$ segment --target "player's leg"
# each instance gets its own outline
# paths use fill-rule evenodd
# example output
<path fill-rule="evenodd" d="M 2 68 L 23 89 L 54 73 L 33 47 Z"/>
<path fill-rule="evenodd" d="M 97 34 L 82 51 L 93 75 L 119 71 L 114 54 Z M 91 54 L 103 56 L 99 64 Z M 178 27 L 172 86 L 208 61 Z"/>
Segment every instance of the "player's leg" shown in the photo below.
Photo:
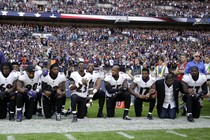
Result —
<path fill-rule="evenodd" d="M 101 90 L 97 90 L 99 91 L 95 93 L 93 97 L 93 100 L 97 100 L 98 99 L 99 108 L 98 109 L 98 113 L 97 117 L 103 117 L 103 110 L 105 99 L 105 92 Z"/>
<path fill-rule="evenodd" d="M 76 111 L 77 103 L 79 98 L 78 95 L 74 94 L 72 94 L 70 98 L 71 100 L 71 106 L 73 117 L 72 123 L 73 122 L 77 122 L 77 109 Z"/>
<path fill-rule="evenodd" d="M 17 117 L 17 121 L 20 122 L 22 121 L 22 114 L 23 100 L 23 94 L 26 94 L 24 93 L 17 93 L 16 99 L 16 103 Z"/>
<path fill-rule="evenodd" d="M 201 107 L 199 100 L 197 100 L 193 99 L 193 105 L 192 114 L 193 118 L 199 118 L 200 117 Z"/>
<path fill-rule="evenodd" d="M 83 98 L 79 97 L 78 106 L 78 112 L 77 117 L 82 119 L 83 118 L 86 116 L 87 112 L 86 102 L 86 98 Z"/>
<path fill-rule="evenodd" d="M 51 118 L 53 114 L 53 110 L 51 101 L 51 97 L 46 97 L 44 94 L 42 98 L 43 102 L 43 109 L 45 117 L 46 118 Z"/>
<path fill-rule="evenodd" d="M 123 93 L 118 95 L 117 97 L 117 101 L 124 101 L 125 105 L 123 117 L 124 120 L 131 120 L 128 115 L 130 106 L 131 98 L 130 93 L 128 91 L 124 91 Z"/>
<path fill-rule="evenodd" d="M 63 101 L 63 99 L 61 95 L 56 94 L 55 99 L 56 104 L 55 102 L 56 110 L 56 119 L 57 121 L 61 121 L 61 113 Z"/>
<path fill-rule="evenodd" d="M 155 106 L 156 100 L 155 98 L 152 98 L 148 100 L 149 104 L 149 111 L 147 117 L 147 119 L 152 120 L 153 119 L 152 114 L 153 111 Z"/>
<path fill-rule="evenodd" d="M 10 102 L 9 109 L 9 119 L 10 121 L 14 121 L 15 120 L 14 117 L 15 112 L 15 108 L 16 102 L 15 104 L 16 100 L 16 96 L 14 92 L 10 93 L 9 94 L 9 98 L 8 96 L 9 100 L 9 104 Z"/>
<path fill-rule="evenodd" d="M 0 97 L 0 119 L 5 119 L 7 114 L 7 101 L 6 97 L 2 97 L 1 99 Z"/>
<path fill-rule="evenodd" d="M 137 98 L 135 98 L 134 103 L 134 108 L 136 117 L 140 117 L 142 114 L 142 105 L 143 103 L 141 99 Z"/>
<path fill-rule="evenodd" d="M 24 97 L 26 98 L 25 109 L 25 115 L 26 119 L 31 119 L 33 114 L 34 114 L 34 108 L 36 99 L 32 98 L 30 98 L 30 97 L 26 95 L 28 97 Z"/>
<path fill-rule="evenodd" d="M 114 117 L 115 111 L 116 101 L 116 97 L 107 97 L 106 99 L 107 113 L 107 117 Z"/>

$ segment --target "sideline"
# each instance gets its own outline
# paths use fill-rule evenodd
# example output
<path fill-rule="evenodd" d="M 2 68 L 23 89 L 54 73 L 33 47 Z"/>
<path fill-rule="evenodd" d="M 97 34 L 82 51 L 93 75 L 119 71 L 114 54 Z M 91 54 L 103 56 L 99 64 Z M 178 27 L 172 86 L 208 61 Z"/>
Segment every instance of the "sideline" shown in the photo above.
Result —
<path fill-rule="evenodd" d="M 69 140 L 76 140 L 76 138 L 70 134 L 65 134 L 66 138 Z"/>
<path fill-rule="evenodd" d="M 135 137 L 130 135 L 129 135 L 123 132 L 116 132 L 116 133 L 125 137 L 129 139 L 133 139 Z"/>
<path fill-rule="evenodd" d="M 182 134 L 177 132 L 173 130 L 167 130 L 169 131 L 165 131 L 168 133 L 177 135 L 183 137 L 189 137 L 185 134 Z"/>
<path fill-rule="evenodd" d="M 5 138 L 8 140 L 15 140 L 15 137 L 12 135 L 10 135 Z"/>

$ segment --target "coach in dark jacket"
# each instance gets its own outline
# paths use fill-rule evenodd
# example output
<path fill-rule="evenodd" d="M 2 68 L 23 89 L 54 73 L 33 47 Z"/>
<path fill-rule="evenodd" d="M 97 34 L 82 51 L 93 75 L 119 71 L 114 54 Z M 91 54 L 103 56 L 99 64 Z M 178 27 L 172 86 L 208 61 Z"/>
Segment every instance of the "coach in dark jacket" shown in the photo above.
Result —
<path fill-rule="evenodd" d="M 158 116 L 161 118 L 166 118 L 175 119 L 177 114 L 179 110 L 178 109 L 178 98 L 179 92 L 183 92 L 182 86 L 180 81 L 174 79 L 174 75 L 170 73 L 166 75 L 165 79 L 157 80 L 155 86 L 156 84 L 157 98 L 157 106 Z"/>

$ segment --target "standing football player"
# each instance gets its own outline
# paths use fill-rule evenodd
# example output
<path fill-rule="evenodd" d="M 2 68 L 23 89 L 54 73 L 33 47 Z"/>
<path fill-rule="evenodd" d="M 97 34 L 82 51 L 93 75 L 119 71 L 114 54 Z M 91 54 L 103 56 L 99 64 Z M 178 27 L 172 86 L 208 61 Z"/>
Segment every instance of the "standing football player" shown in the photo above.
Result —
<path fill-rule="evenodd" d="M 50 65 L 50 72 L 45 76 L 42 75 L 41 78 L 42 82 L 43 100 L 43 107 L 44 113 L 46 118 L 51 118 L 54 112 L 56 111 L 56 121 L 61 121 L 61 112 L 63 100 L 64 97 L 65 99 L 66 93 L 66 78 L 64 74 L 64 73 L 59 72 L 59 66 L 57 63 Z"/>
<path fill-rule="evenodd" d="M 89 88 L 89 93 L 88 98 L 90 98 L 88 103 L 85 105 L 88 107 L 92 104 L 92 100 L 97 100 L 98 98 L 99 102 L 98 100 L 99 106 L 98 113 L 97 117 L 103 117 L 103 108 L 105 100 L 105 92 L 102 90 L 100 90 L 101 85 L 101 81 L 100 77 L 101 77 L 100 73 L 98 71 L 94 70 L 94 65 L 93 63 L 89 63 L 87 68 L 87 72 L 89 72 L 92 76 L 92 80 L 93 88 L 91 88 L 91 91 Z"/>
<path fill-rule="evenodd" d="M 18 77 L 17 76 L 12 70 L 12 68 L 11 63 L 7 62 L 6 62 L 1 65 L 0 80 L 0 119 L 2 119 L 6 118 L 7 112 L 7 104 L 9 101 L 9 119 L 10 121 L 14 121 L 15 107 L 15 83 Z"/>
<path fill-rule="evenodd" d="M 105 82 L 106 93 L 107 99 L 106 97 L 107 109 L 107 117 L 114 117 L 116 101 L 125 101 L 125 106 L 123 118 L 125 120 L 131 120 L 128 115 L 129 110 L 130 106 L 131 97 L 129 92 L 128 91 L 128 85 L 127 78 L 124 74 L 120 74 L 120 67 L 117 65 L 115 65 L 112 67 L 111 74 L 107 74 L 104 80 Z"/>
<path fill-rule="evenodd" d="M 88 93 L 88 89 L 92 87 L 89 87 L 92 77 L 92 75 L 91 74 L 84 71 L 84 62 L 79 62 L 78 65 L 78 71 L 72 72 L 70 76 L 70 87 L 69 85 L 71 92 L 72 90 L 71 101 L 71 106 L 73 117 L 72 123 L 73 122 L 77 122 L 77 118 L 81 118 L 81 119 L 85 117 L 87 113 L 87 111 L 86 102 Z"/>
<path fill-rule="evenodd" d="M 23 72 L 19 77 L 17 81 L 17 97 L 16 101 L 17 107 L 17 121 L 20 122 L 22 121 L 22 108 L 25 102 L 25 110 L 24 115 L 26 118 L 27 119 L 31 119 L 33 114 L 34 107 L 36 98 L 37 98 L 37 92 L 39 92 L 39 89 L 38 91 L 37 87 L 39 83 L 40 76 L 35 72 L 35 67 L 31 65 L 30 65 L 26 67 L 26 71 L 23 71 Z"/>
<path fill-rule="evenodd" d="M 153 119 L 152 114 L 152 112 L 155 106 L 156 101 L 155 98 L 155 85 L 156 78 L 149 75 L 149 70 L 148 68 L 144 68 L 142 69 L 142 73 L 143 74 L 134 76 L 134 80 L 133 83 L 131 83 L 129 90 L 130 93 L 136 97 L 134 102 L 134 106 L 136 117 L 140 117 L 142 114 L 142 106 L 143 102 L 148 102 L 150 103 L 149 107 L 149 111 L 147 117 L 147 119 L 151 120 Z M 140 92 L 138 93 L 137 93 L 133 90 L 137 87 L 140 88 Z"/>

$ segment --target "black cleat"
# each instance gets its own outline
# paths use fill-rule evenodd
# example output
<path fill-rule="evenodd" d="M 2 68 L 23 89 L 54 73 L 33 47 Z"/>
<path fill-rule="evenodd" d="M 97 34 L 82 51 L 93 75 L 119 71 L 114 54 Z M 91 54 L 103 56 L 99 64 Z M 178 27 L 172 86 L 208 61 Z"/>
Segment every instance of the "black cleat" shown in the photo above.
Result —
<path fill-rule="evenodd" d="M 58 113 L 56 115 L 56 121 L 61 121 L 61 115 L 62 114 Z"/>
<path fill-rule="evenodd" d="M 147 117 L 148 120 L 153 120 L 152 114 L 148 114 Z"/>
<path fill-rule="evenodd" d="M 98 113 L 97 117 L 100 118 L 104 118 L 104 115 L 102 113 Z"/>
<path fill-rule="evenodd" d="M 72 113 L 70 109 L 68 109 L 66 113 L 63 115 L 66 117 L 69 115 L 73 114 Z"/>
<path fill-rule="evenodd" d="M 9 121 L 15 121 L 14 114 L 15 113 L 9 113 Z"/>
<path fill-rule="evenodd" d="M 124 116 L 123 119 L 126 120 L 130 120 L 132 119 L 128 116 Z"/>
<path fill-rule="evenodd" d="M 41 117 L 43 116 L 42 112 L 42 108 L 40 108 L 36 111 L 38 112 L 38 116 Z"/>
<path fill-rule="evenodd" d="M 16 120 L 17 122 L 21 122 L 22 120 L 22 116 L 23 118 L 22 113 L 22 109 L 21 111 L 17 111 L 17 119 Z"/>
<path fill-rule="evenodd" d="M 187 120 L 190 122 L 194 122 L 194 120 L 192 114 L 191 114 L 187 116 Z"/>
<path fill-rule="evenodd" d="M 75 115 L 74 114 L 72 122 L 74 123 L 77 122 L 77 116 Z"/>

